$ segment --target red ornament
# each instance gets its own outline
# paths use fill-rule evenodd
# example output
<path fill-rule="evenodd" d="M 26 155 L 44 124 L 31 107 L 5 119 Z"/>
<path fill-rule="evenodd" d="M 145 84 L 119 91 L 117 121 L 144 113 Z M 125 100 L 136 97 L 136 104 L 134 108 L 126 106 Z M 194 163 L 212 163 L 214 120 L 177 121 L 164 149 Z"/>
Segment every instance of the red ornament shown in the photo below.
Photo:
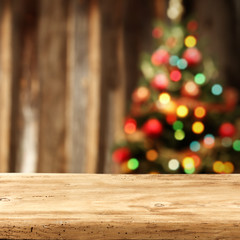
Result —
<path fill-rule="evenodd" d="M 220 126 L 219 131 L 219 135 L 222 137 L 232 137 L 234 136 L 236 132 L 236 128 L 235 127 L 232 123 L 227 122 L 225 123 L 224 123 Z"/>
<path fill-rule="evenodd" d="M 156 66 L 160 66 L 159 65 L 168 63 L 169 59 L 169 57 L 170 57 L 168 52 L 167 51 L 163 49 L 158 49 L 160 50 L 155 51 L 152 56 L 151 59 L 152 63 Z"/>
<path fill-rule="evenodd" d="M 182 76 L 181 72 L 178 70 L 173 70 L 170 74 L 170 79 L 175 82 L 180 81 L 180 80 Z"/>
<path fill-rule="evenodd" d="M 137 123 L 135 119 L 131 118 L 130 118 L 126 120 L 124 126 L 124 130 L 126 134 L 132 134 L 136 131 L 137 127 Z"/>
<path fill-rule="evenodd" d="M 188 66 L 194 66 L 198 65 L 201 61 L 202 59 L 202 55 L 200 51 L 196 48 L 189 48 L 185 50 L 183 54 L 183 58 L 188 62 Z"/>
<path fill-rule="evenodd" d="M 168 87 L 169 81 L 166 75 L 161 73 L 161 74 L 156 75 L 151 82 L 151 86 L 156 89 L 160 91 L 160 90 L 164 90 Z"/>
<path fill-rule="evenodd" d="M 145 134 L 150 137 L 156 137 L 160 136 L 163 130 L 163 127 L 161 123 L 158 119 L 153 119 L 155 118 L 151 119 L 147 120 L 148 121 L 144 123 L 146 124 L 144 124 L 142 129 Z"/>
<path fill-rule="evenodd" d="M 163 32 L 162 28 L 158 27 L 154 28 L 152 32 L 152 36 L 157 39 L 161 38 L 163 34 Z"/>
<path fill-rule="evenodd" d="M 120 148 L 114 151 L 112 155 L 113 162 L 114 161 L 118 163 L 121 163 L 130 159 L 131 155 L 131 153 L 127 147 L 123 147 L 121 148 Z"/>

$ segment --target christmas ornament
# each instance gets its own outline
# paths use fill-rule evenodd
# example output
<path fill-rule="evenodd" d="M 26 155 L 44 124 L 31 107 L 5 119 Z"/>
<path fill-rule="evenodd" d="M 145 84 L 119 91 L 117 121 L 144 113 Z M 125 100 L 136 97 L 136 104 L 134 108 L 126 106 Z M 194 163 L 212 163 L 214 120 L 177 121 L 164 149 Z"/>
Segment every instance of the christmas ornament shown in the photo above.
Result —
<path fill-rule="evenodd" d="M 129 134 L 133 134 L 136 130 L 137 128 L 137 124 L 135 119 L 131 118 L 127 119 L 125 122 L 124 129 L 125 133 Z"/>
<path fill-rule="evenodd" d="M 148 121 L 144 123 L 146 124 L 144 124 L 142 129 L 145 134 L 150 137 L 157 137 L 161 135 L 163 130 L 163 127 L 161 123 L 158 119 L 153 119 L 155 118 L 151 119 L 147 120 Z"/>
<path fill-rule="evenodd" d="M 169 60 L 169 54 L 166 50 L 162 49 L 161 49 L 157 50 L 157 51 L 153 53 L 151 60 L 153 64 L 153 65 L 158 66 L 160 66 L 162 64 L 167 64 Z"/>
<path fill-rule="evenodd" d="M 219 129 L 219 135 L 222 137 L 233 137 L 235 135 L 236 131 L 235 126 L 231 123 L 227 122 L 222 124 L 221 125 Z"/>
<path fill-rule="evenodd" d="M 155 89 L 160 91 L 163 90 L 167 89 L 168 85 L 169 85 L 169 81 L 167 76 L 165 74 L 161 73 L 159 74 L 158 74 L 153 78 L 151 82 L 151 86 Z"/>
<path fill-rule="evenodd" d="M 113 152 L 112 157 L 113 161 L 118 162 L 116 163 L 121 163 L 128 160 L 129 158 L 130 160 L 131 154 L 130 150 L 126 147 L 122 147 L 122 148 L 117 149 Z"/>
<path fill-rule="evenodd" d="M 202 59 L 202 55 L 198 49 L 196 48 L 189 48 L 185 50 L 183 54 L 183 58 L 188 62 L 188 66 L 191 67 L 198 65 L 201 61 Z"/>

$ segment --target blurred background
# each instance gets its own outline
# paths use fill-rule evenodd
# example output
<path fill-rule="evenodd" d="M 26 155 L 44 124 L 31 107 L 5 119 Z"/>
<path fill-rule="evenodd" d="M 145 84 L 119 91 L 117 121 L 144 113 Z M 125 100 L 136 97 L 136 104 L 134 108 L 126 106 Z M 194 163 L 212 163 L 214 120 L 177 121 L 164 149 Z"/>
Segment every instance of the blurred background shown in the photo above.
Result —
<path fill-rule="evenodd" d="M 122 126 L 128 103 L 141 74 L 139 68 L 139 57 L 143 51 L 152 51 L 152 23 L 154 19 L 166 20 L 169 1 L 164 0 L 36 0 L 0 0 L 0 172 L 60 172 L 114 173 L 118 172 L 118 166 L 112 162 L 110 149 L 114 141 L 123 135 Z M 207 35 L 209 40 L 208 45 L 216 57 L 219 70 L 229 84 L 237 89 L 240 88 L 239 74 L 240 40 L 240 0 L 189 0 L 182 3 L 185 9 L 184 15 L 193 14 L 198 18 L 201 33 Z"/>

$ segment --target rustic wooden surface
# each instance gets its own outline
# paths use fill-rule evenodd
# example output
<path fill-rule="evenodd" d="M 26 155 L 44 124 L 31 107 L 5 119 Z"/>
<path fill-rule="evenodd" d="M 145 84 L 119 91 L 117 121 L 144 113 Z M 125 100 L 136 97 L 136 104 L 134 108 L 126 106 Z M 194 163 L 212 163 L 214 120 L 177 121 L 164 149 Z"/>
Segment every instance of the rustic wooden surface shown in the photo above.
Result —
<path fill-rule="evenodd" d="M 0 239 L 80 239 L 84 240 L 91 239 L 105 240 L 110 239 L 180 239 L 201 239 L 205 240 L 210 239 L 240 239 L 240 175 L 102 175 L 80 174 L 0 174 Z"/>

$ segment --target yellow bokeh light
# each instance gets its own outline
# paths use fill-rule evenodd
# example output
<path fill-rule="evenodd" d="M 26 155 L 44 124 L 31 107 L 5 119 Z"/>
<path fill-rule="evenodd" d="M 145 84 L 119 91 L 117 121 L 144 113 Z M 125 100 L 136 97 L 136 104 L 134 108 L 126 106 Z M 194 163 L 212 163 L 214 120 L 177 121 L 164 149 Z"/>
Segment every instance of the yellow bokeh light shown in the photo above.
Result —
<path fill-rule="evenodd" d="M 224 172 L 225 167 L 224 164 L 220 161 L 216 161 L 215 163 L 214 161 L 213 167 L 213 171 L 217 173 L 221 173 Z"/>
<path fill-rule="evenodd" d="M 169 94 L 167 93 L 161 93 L 159 96 L 159 100 L 161 104 L 168 104 L 170 102 L 171 98 Z"/>
<path fill-rule="evenodd" d="M 150 161 L 155 161 L 156 160 L 158 156 L 158 152 L 156 150 L 152 149 L 148 151 L 147 151 L 146 155 L 146 159 Z"/>
<path fill-rule="evenodd" d="M 191 35 L 190 35 L 186 37 L 184 41 L 184 42 L 186 46 L 186 47 L 190 48 L 195 46 L 197 43 L 197 41 L 195 37 Z"/>
<path fill-rule="evenodd" d="M 186 169 L 190 169 L 194 168 L 194 159 L 191 157 L 185 157 L 182 162 L 183 167 Z"/>
<path fill-rule="evenodd" d="M 189 111 L 187 107 L 185 105 L 181 105 L 177 107 L 176 113 L 178 117 L 182 117 L 182 118 L 187 116 Z"/>
<path fill-rule="evenodd" d="M 198 106 L 200 107 L 196 107 L 194 111 L 194 113 L 195 117 L 199 118 L 203 118 L 206 114 L 206 109 L 204 107 Z"/>
<path fill-rule="evenodd" d="M 193 123 L 192 127 L 192 131 L 196 134 L 201 134 L 204 130 L 204 124 L 201 122 L 197 121 Z"/>
<path fill-rule="evenodd" d="M 225 162 L 224 165 L 224 172 L 227 174 L 229 174 L 233 172 L 234 170 L 234 165 L 230 162 Z"/>

